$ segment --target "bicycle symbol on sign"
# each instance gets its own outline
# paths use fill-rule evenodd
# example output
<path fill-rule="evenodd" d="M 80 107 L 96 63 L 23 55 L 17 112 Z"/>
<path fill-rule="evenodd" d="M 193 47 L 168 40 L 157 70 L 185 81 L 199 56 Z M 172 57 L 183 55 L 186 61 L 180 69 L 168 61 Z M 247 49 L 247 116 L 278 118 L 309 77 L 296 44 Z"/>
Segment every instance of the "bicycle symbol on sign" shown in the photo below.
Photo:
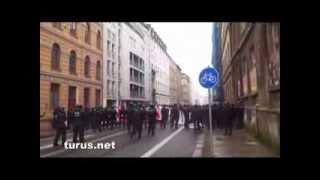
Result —
<path fill-rule="evenodd" d="M 213 84 L 216 82 L 216 77 L 211 73 L 205 73 L 201 79 L 200 80 L 202 84 L 210 83 Z"/>

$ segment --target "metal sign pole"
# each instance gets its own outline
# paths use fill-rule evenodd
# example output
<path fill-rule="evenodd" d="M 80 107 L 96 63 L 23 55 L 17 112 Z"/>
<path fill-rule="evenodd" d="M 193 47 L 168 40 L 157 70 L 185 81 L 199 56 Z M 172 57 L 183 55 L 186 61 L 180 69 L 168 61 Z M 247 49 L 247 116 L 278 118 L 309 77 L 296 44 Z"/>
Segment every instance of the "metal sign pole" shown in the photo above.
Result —
<path fill-rule="evenodd" d="M 209 115 L 209 123 L 210 127 L 209 128 L 210 132 L 210 136 L 209 138 L 211 142 L 210 143 L 210 150 L 211 156 L 215 157 L 214 156 L 213 131 L 212 114 L 211 103 L 212 105 L 211 90 L 217 85 L 219 77 L 219 73 L 218 72 L 215 68 L 210 68 L 208 65 L 208 67 L 201 71 L 200 75 L 199 76 L 199 81 L 200 83 L 203 87 L 208 89 L 208 93 Z"/>
<path fill-rule="evenodd" d="M 213 133 L 212 120 L 212 116 L 211 101 L 211 88 L 208 88 L 208 94 L 209 110 L 209 117 L 210 133 L 210 152 L 213 157 L 214 157 L 214 153 L 213 140 Z"/>

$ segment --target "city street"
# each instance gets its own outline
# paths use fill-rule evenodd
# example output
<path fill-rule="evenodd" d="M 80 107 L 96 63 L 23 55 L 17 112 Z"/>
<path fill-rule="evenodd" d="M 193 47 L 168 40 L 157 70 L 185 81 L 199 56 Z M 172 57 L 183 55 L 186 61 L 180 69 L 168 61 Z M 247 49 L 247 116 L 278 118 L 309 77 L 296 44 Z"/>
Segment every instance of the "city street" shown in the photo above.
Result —
<path fill-rule="evenodd" d="M 63 146 L 52 147 L 52 141 L 53 137 L 50 138 L 40 139 L 40 156 L 43 157 L 192 157 L 195 149 L 197 140 L 202 133 L 195 133 L 191 127 L 188 131 L 181 124 L 178 129 L 171 129 L 168 127 L 165 129 L 161 129 L 158 125 L 154 136 L 147 136 L 147 129 L 143 129 L 143 134 L 140 140 L 136 138 L 131 139 L 126 129 L 120 128 L 113 130 L 108 129 L 100 133 L 98 132 L 94 133 L 87 129 L 85 136 L 86 138 L 86 142 L 99 143 L 115 142 L 115 150 L 110 149 L 108 150 L 97 149 L 93 150 L 85 149 L 69 150 L 65 150 Z M 66 138 L 71 140 L 73 134 L 68 133 Z"/>

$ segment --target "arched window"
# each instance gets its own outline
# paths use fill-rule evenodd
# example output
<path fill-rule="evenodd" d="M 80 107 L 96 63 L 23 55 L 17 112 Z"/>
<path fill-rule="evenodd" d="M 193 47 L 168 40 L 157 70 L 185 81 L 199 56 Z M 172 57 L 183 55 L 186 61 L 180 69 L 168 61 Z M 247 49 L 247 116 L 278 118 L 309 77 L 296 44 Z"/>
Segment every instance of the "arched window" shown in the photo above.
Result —
<path fill-rule="evenodd" d="M 52 47 L 51 56 L 51 69 L 54 70 L 60 70 L 60 56 L 61 52 L 60 47 L 57 43 L 54 43 Z"/>
<path fill-rule="evenodd" d="M 86 56 L 85 61 L 85 65 L 84 69 L 85 73 L 85 77 L 90 77 L 90 60 L 89 56 Z"/>
<path fill-rule="evenodd" d="M 100 61 L 97 61 L 96 68 L 96 80 L 100 80 L 101 78 L 101 68 Z"/>
<path fill-rule="evenodd" d="M 69 72 L 72 74 L 76 74 L 76 54 L 74 50 L 73 49 L 70 53 L 69 64 Z"/>
<path fill-rule="evenodd" d="M 97 33 L 97 48 L 100 49 L 101 49 L 101 34 L 99 30 Z"/>
<path fill-rule="evenodd" d="M 90 24 L 89 23 L 86 23 L 85 39 L 85 42 L 88 44 L 90 44 L 90 39 L 91 41 L 90 36 L 91 35 Z"/>

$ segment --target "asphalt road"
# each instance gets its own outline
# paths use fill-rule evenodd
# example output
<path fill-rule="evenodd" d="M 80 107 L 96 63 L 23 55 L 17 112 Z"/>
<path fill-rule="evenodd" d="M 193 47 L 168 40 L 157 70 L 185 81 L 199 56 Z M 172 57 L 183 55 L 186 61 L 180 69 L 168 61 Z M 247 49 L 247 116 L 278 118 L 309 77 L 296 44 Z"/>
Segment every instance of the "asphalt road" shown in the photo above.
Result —
<path fill-rule="evenodd" d="M 115 149 L 66 149 L 62 146 L 56 147 L 52 147 L 52 138 L 48 138 L 40 140 L 40 157 L 112 157 L 146 157 L 144 158 L 153 157 L 191 157 L 196 147 L 196 141 L 200 133 L 196 133 L 191 129 L 186 130 L 181 124 L 178 129 L 171 129 L 168 127 L 165 129 L 161 129 L 157 124 L 155 136 L 147 136 L 147 129 L 143 129 L 142 139 L 138 140 L 137 137 L 131 139 L 126 130 L 121 128 L 110 130 L 108 129 L 100 133 L 96 132 L 96 133 L 91 132 L 90 130 L 86 132 L 86 142 L 92 142 L 94 146 L 97 143 L 108 143 L 115 142 Z M 71 138 L 71 132 L 66 139 Z"/>

